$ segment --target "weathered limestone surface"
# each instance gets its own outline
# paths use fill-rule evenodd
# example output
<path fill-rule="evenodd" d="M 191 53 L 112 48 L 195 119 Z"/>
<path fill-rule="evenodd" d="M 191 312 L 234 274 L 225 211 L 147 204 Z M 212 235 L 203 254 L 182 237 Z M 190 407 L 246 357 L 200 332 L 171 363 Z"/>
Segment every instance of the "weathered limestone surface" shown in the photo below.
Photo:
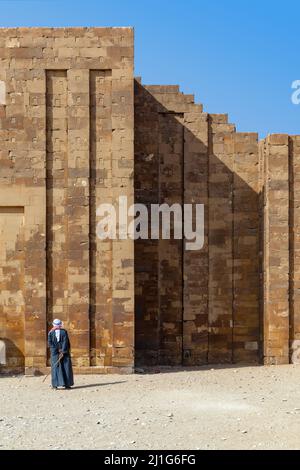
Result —
<path fill-rule="evenodd" d="M 194 111 L 184 113 L 184 149 L 183 194 L 185 204 L 204 204 L 204 245 L 202 249 L 197 251 L 188 251 L 183 247 L 183 319 L 183 365 L 200 365 L 207 362 L 208 354 L 208 275 L 209 263 L 208 232 L 209 228 L 208 223 L 208 150 L 208 115 L 202 112 L 202 106 L 193 105 Z"/>
<path fill-rule="evenodd" d="M 255 362 L 259 361 L 260 343 L 259 287 L 260 268 L 259 255 L 259 192 L 258 135 L 236 133 L 233 125 L 229 124 L 226 115 L 211 115 L 203 112 L 201 105 L 195 104 L 192 96 L 184 95 L 174 86 L 143 86 L 136 81 L 135 102 L 135 197 L 138 202 L 148 203 L 201 203 L 205 205 L 204 248 L 195 252 L 186 250 L 186 239 L 183 243 L 163 240 L 138 240 L 135 245 L 136 348 L 136 363 L 143 364 L 199 365 L 218 362 Z"/>
<path fill-rule="evenodd" d="M 1 265 L 0 338 L 7 343 L 7 369 L 25 366 L 27 373 L 45 368 L 47 363 L 46 334 L 54 317 L 60 317 L 70 332 L 74 366 L 87 370 L 94 365 L 106 371 L 121 367 L 130 371 L 133 365 L 134 328 L 133 241 L 102 242 L 96 238 L 96 208 L 102 202 L 115 201 L 119 195 L 126 195 L 133 201 L 133 30 L 128 28 L 13 28 L 0 30 L 0 79 L 1 83 L 0 130 L 0 191 Z"/>
<path fill-rule="evenodd" d="M 259 192 L 258 137 L 256 133 L 236 133 L 234 137 L 233 198 L 233 341 L 233 362 L 250 362 L 258 360 L 261 348 L 260 327 L 260 274 L 261 270 L 260 253 L 260 245 Z"/>
<path fill-rule="evenodd" d="M 290 164 L 289 168 L 290 174 L 289 178 L 290 184 L 290 195 L 289 199 L 290 205 L 289 219 L 290 237 L 290 245 L 289 243 L 290 256 L 289 260 L 290 264 L 290 285 L 289 283 L 290 295 L 290 356 L 291 362 L 298 364 L 300 363 L 300 136 L 291 136 L 289 142 L 289 160 Z"/>
<path fill-rule="evenodd" d="M 189 95 L 181 93 L 178 86 L 145 86 L 133 78 L 133 31 L 129 28 L 0 28 L 0 357 L 6 356 L 6 370 L 45 371 L 49 365 L 45 337 L 54 317 L 60 317 L 70 332 L 75 372 L 90 373 L 132 372 L 134 365 L 177 365 L 193 366 L 211 363 L 241 363 L 262 361 L 267 364 L 300 363 L 300 140 L 300 136 L 272 135 L 259 142 L 256 133 L 238 133 L 225 114 L 209 114 Z M 197 251 L 188 251 L 186 238 L 165 240 L 160 236 L 148 240 L 114 239 L 101 240 L 96 236 L 97 208 L 101 203 L 113 203 L 117 208 L 119 196 L 128 196 L 128 203 L 157 204 L 204 204 L 204 247 Z M 171 234 L 176 226 L 172 218 Z"/>
<path fill-rule="evenodd" d="M 264 247 L 265 265 L 264 275 L 265 279 L 264 332 L 265 330 L 264 355 L 266 363 L 284 364 L 289 362 L 289 137 L 285 135 L 274 135 L 267 138 L 265 144 L 265 214 L 264 223 L 265 243 Z"/>
<path fill-rule="evenodd" d="M 264 261 L 264 307 L 263 311 L 264 333 L 264 360 L 266 364 L 273 364 L 300 363 L 299 320 L 299 271 L 300 267 L 299 248 L 299 171 L 300 137 L 277 134 L 270 136 L 261 143 L 261 152 L 264 156 L 264 233 L 263 237 Z"/>

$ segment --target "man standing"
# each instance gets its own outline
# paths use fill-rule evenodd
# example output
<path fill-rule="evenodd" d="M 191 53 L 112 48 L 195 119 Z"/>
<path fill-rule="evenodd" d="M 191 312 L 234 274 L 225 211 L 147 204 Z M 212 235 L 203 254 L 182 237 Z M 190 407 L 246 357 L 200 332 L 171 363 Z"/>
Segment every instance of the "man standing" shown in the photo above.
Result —
<path fill-rule="evenodd" d="M 63 328 L 62 321 L 56 318 L 53 322 L 53 327 L 48 335 L 48 345 L 50 349 L 51 357 L 51 367 L 52 387 L 55 389 L 62 387 L 69 389 L 74 385 L 73 378 L 72 364 L 70 354 L 70 343 L 67 331 Z"/>

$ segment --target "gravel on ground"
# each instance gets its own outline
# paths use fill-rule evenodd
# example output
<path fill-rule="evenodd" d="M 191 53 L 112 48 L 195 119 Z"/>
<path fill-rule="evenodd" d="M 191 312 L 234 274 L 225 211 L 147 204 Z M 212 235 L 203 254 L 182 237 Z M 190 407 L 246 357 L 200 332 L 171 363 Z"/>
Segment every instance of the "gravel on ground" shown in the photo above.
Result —
<path fill-rule="evenodd" d="M 130 375 L 96 375 L 76 376 L 73 390 L 51 390 L 49 377 L 44 383 L 44 377 L 0 376 L 0 449 L 107 449 L 111 450 L 134 449 L 159 450 L 244 449 L 300 449 L 300 367 L 291 365 L 268 367 L 227 367 L 223 366 L 194 369 L 160 369 L 160 373 L 150 373 Z"/>

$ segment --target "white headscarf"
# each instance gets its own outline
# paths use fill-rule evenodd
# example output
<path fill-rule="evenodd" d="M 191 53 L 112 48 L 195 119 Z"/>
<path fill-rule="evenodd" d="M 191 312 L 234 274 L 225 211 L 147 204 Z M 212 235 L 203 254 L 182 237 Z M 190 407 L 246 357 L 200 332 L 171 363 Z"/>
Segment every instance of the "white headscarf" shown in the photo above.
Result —
<path fill-rule="evenodd" d="M 53 324 L 54 329 L 55 331 L 56 338 L 59 343 L 60 340 L 60 329 L 62 326 L 62 321 L 58 319 L 55 319 L 52 324 Z"/>

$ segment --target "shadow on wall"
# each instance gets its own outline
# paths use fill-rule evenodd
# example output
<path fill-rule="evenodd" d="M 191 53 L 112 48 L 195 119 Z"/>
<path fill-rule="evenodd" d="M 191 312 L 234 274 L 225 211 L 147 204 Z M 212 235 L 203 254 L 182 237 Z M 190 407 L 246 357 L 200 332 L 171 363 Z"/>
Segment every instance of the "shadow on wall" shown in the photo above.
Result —
<path fill-rule="evenodd" d="M 16 346 L 12 341 L 5 338 L 0 338 L 0 373 L 11 373 L 16 372 L 16 373 L 24 371 L 24 355 L 20 349 L 16 347 Z"/>
<path fill-rule="evenodd" d="M 189 96 L 182 95 L 175 87 L 145 87 L 136 81 L 135 86 L 135 202 L 147 205 L 167 203 L 200 203 L 205 204 L 205 245 L 201 251 L 185 251 L 183 240 L 139 240 L 135 242 L 135 348 L 136 366 L 201 366 L 207 364 L 257 363 L 261 361 L 262 351 L 262 324 L 260 312 L 260 275 L 261 269 L 259 204 L 260 206 L 258 135 L 237 133 L 233 125 L 227 123 L 227 115 L 210 115 L 203 113 L 200 105 L 195 105 Z"/>

